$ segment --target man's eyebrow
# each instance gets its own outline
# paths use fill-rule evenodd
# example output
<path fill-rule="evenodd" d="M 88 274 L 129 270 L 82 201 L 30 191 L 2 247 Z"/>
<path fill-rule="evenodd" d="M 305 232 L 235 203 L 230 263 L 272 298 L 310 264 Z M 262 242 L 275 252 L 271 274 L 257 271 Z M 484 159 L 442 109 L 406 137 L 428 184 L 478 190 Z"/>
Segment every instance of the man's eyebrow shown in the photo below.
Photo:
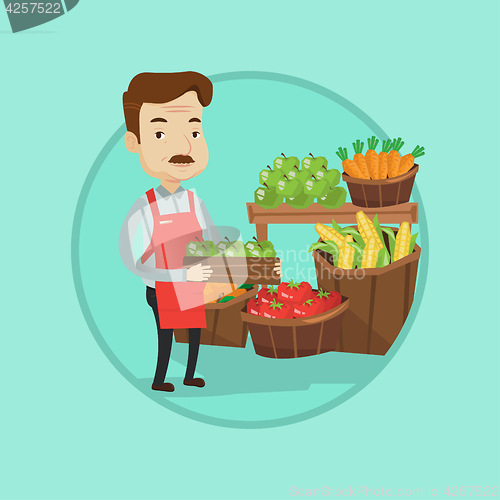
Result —
<path fill-rule="evenodd" d="M 188 122 L 189 123 L 193 122 L 197 122 L 201 123 L 201 120 L 195 117 L 191 118 Z"/>
<path fill-rule="evenodd" d="M 156 122 L 163 122 L 167 123 L 167 120 L 163 118 L 158 117 L 153 119 L 152 118 L 151 123 Z"/>

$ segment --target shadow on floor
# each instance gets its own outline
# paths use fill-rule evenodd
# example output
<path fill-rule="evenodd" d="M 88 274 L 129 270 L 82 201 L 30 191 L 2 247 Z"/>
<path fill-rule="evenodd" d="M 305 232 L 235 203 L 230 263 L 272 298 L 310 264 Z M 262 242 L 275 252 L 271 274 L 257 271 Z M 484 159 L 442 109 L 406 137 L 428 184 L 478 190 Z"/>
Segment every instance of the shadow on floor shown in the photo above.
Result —
<path fill-rule="evenodd" d="M 219 396 L 225 395 L 293 391 L 306 391 L 314 384 L 355 384 L 373 378 L 385 364 L 385 357 L 379 356 L 331 352 L 309 357 L 293 359 L 274 359 L 266 358 L 256 355 L 250 337 L 245 349 L 208 346 L 200 346 L 200 351 L 197 368 L 197 375 L 205 379 L 206 385 L 203 389 L 183 386 L 183 378 L 167 376 L 166 381 L 174 383 L 176 389 L 174 393 L 168 393 L 169 398 L 194 396 L 198 397 Z M 171 358 L 185 366 L 187 359 L 187 344 L 177 344 L 175 355 Z M 139 379 L 140 388 L 151 390 L 151 378 Z"/>

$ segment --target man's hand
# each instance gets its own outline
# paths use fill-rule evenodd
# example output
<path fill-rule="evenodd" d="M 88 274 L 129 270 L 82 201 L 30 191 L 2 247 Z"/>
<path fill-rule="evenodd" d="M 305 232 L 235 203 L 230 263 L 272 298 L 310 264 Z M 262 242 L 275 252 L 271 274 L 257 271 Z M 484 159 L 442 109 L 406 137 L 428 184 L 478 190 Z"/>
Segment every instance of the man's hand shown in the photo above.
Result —
<path fill-rule="evenodd" d="M 282 275 L 282 263 L 280 259 L 279 264 L 272 270 L 275 272 L 281 277 Z"/>
<path fill-rule="evenodd" d="M 213 272 L 213 271 L 209 265 L 204 265 L 198 264 L 194 266 L 187 269 L 187 281 L 192 281 L 196 282 L 207 281 Z"/>

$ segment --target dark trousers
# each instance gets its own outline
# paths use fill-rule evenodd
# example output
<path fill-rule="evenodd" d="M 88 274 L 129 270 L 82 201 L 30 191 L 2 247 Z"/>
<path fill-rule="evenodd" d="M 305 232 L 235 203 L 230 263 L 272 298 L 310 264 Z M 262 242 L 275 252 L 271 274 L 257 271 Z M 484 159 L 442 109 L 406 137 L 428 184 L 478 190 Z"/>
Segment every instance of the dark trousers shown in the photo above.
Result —
<path fill-rule="evenodd" d="M 155 385 L 160 385 L 164 383 L 170 357 L 173 337 L 173 329 L 161 329 L 160 325 L 158 308 L 156 294 L 156 290 L 150 287 L 146 287 L 146 298 L 149 305 L 152 309 L 156 320 L 158 335 L 158 355 L 156 371 L 153 383 Z M 185 380 L 193 380 L 198 356 L 201 332 L 201 328 L 189 328 L 189 349 L 187 366 Z"/>

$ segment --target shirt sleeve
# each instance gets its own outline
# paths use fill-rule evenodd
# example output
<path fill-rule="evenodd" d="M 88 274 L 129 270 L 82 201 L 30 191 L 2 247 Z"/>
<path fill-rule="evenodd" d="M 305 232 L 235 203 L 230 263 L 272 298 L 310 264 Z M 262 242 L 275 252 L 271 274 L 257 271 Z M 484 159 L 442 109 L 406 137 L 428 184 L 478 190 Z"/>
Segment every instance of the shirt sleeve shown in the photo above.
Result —
<path fill-rule="evenodd" d="M 203 201 L 199 199 L 201 213 L 205 223 L 205 233 L 206 231 L 205 240 L 214 242 L 215 245 L 221 241 L 221 238 L 219 232 L 212 219 Z"/>
<path fill-rule="evenodd" d="M 148 211 L 150 214 L 149 203 L 142 196 L 134 204 L 128 213 L 122 225 L 119 237 L 119 251 L 122 261 L 128 270 L 143 279 L 166 282 L 183 282 L 187 281 L 187 269 L 183 268 L 179 269 L 157 269 L 154 262 L 154 257 L 152 256 L 144 263 L 141 262 L 142 253 L 139 255 L 134 255 L 134 244 L 138 231 L 142 232 L 142 236 L 140 240 L 145 242 L 145 248 L 141 248 L 143 253 L 151 240 L 153 227 L 152 218 L 147 216 Z"/>

